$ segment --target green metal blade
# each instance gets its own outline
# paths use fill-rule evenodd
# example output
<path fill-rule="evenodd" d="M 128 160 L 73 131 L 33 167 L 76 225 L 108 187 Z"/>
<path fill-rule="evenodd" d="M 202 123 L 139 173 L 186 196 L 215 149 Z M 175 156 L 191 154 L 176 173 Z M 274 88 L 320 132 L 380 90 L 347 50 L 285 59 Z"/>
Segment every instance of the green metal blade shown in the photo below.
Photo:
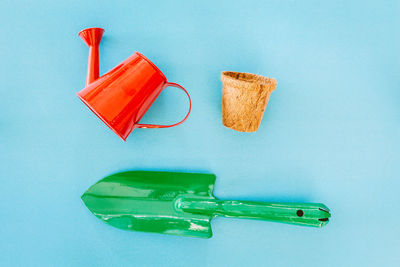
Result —
<path fill-rule="evenodd" d="M 215 199 L 212 194 L 216 176 L 212 174 L 185 173 L 142 171 L 129 171 L 111 175 L 101 180 L 88 189 L 82 196 L 82 200 L 91 212 L 100 219 L 106 223 L 121 229 L 198 237 L 208 238 L 212 236 L 212 232 L 210 222 L 213 216 L 207 215 L 186 213 L 175 209 L 174 204 L 175 199 L 179 196 L 199 197 L 209 199 Z"/>

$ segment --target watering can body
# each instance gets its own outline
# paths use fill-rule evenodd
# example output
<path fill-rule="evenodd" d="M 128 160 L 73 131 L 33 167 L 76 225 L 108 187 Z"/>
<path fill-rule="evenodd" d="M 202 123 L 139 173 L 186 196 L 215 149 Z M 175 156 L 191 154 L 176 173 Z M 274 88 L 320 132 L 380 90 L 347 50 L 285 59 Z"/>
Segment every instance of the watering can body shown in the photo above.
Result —
<path fill-rule="evenodd" d="M 99 78 L 99 70 L 98 47 L 104 30 L 99 28 L 90 28 L 80 32 L 80 36 L 89 47 L 89 54 L 88 69 L 86 87 L 77 94 L 80 99 L 111 129 L 120 137 L 125 141 L 131 132 L 136 128 L 164 128 L 176 126 L 184 122 L 190 113 L 191 105 L 190 97 L 187 91 L 181 85 L 174 83 L 169 83 L 164 75 L 152 62 L 139 52 L 136 52 L 114 68 Z M 164 88 L 169 86 L 177 87 L 182 90 L 187 94 L 190 104 L 189 111 L 184 119 L 175 124 L 167 125 L 139 124 L 140 120 Z"/>

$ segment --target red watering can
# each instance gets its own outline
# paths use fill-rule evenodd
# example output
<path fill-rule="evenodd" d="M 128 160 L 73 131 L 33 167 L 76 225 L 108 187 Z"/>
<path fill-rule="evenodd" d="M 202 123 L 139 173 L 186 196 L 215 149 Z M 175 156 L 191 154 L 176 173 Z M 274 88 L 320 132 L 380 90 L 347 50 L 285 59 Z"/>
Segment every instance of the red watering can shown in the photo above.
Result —
<path fill-rule="evenodd" d="M 190 114 L 191 108 L 191 100 L 187 91 L 179 84 L 168 82 L 165 76 L 151 61 L 141 54 L 136 52 L 120 64 L 99 78 L 99 45 L 105 29 L 100 28 L 90 28 L 80 31 L 79 35 L 89 47 L 89 52 L 86 87 L 76 95 L 110 128 L 120 137 L 125 141 L 131 132 L 136 128 L 166 128 L 176 126 L 184 122 Z M 189 99 L 189 110 L 187 114 L 180 122 L 170 125 L 139 124 L 140 120 L 164 88 L 170 86 L 177 87 L 185 92 Z"/>

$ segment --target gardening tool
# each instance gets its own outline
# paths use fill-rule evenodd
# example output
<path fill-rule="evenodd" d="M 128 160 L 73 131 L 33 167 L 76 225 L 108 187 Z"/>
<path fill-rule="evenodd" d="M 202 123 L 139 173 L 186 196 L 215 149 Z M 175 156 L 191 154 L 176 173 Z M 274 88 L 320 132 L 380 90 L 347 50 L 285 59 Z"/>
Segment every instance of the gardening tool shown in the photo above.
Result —
<path fill-rule="evenodd" d="M 308 226 L 321 227 L 328 223 L 330 215 L 329 209 L 324 204 L 292 203 L 277 203 L 229 200 L 219 200 L 212 195 L 216 176 L 212 174 L 144 171 L 129 171 L 114 174 L 102 179 L 87 190 L 82 196 L 82 200 L 92 213 L 104 222 L 121 229 L 207 238 L 212 236 L 210 220 L 216 216 L 256 219 Z"/>
<path fill-rule="evenodd" d="M 138 52 L 135 53 L 120 64 L 99 78 L 99 46 L 104 30 L 100 28 L 90 28 L 80 31 L 79 35 L 89 47 L 89 52 L 86 87 L 77 94 L 80 99 L 111 129 L 120 137 L 125 141 L 134 128 L 166 128 L 176 126 L 184 122 L 190 114 L 191 108 L 191 100 L 187 91 L 179 84 L 168 82 L 164 74 L 148 59 Z M 170 125 L 139 124 L 140 120 L 161 92 L 161 91 L 169 86 L 176 87 L 184 91 L 189 99 L 189 110 L 187 114 L 180 122 Z"/>

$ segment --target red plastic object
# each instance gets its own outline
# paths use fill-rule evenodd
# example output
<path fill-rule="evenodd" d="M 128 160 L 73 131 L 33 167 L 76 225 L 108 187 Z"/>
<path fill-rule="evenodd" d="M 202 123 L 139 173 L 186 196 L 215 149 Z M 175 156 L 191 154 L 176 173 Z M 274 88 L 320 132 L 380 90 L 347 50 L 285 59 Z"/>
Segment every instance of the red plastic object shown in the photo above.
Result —
<path fill-rule="evenodd" d="M 99 58 L 98 47 L 104 30 L 100 28 L 90 28 L 81 31 L 79 35 L 89 47 L 89 53 L 87 79 L 85 88 L 77 94 L 82 101 L 112 130 L 125 141 L 131 132 L 136 128 L 166 128 L 176 126 L 184 122 L 189 116 L 191 109 L 191 100 L 189 94 L 183 87 L 178 84 L 168 82 L 165 76 L 153 63 L 140 53 L 136 52 L 131 56 L 110 71 L 99 78 Z M 177 87 L 185 92 L 189 99 L 189 110 L 187 114 L 180 122 L 170 125 L 139 124 L 140 120 L 164 88 L 170 86 Z"/>

